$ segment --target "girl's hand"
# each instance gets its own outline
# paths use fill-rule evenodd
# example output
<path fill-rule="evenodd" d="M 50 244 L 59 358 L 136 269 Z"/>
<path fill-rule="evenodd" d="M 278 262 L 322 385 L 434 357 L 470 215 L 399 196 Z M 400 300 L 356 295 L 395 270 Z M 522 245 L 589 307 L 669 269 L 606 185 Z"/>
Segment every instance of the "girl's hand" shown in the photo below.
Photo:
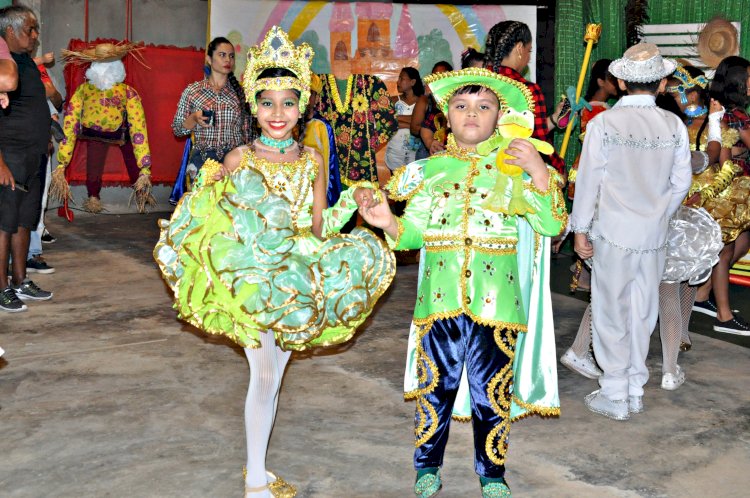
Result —
<path fill-rule="evenodd" d="M 357 187 L 355 190 L 353 197 L 358 207 L 368 208 L 373 206 L 379 202 L 379 197 L 372 189 Z"/>
<path fill-rule="evenodd" d="M 440 140 L 433 140 L 430 145 L 429 148 L 429 154 L 432 155 L 445 150 L 445 148 Z"/>
<path fill-rule="evenodd" d="M 213 175 L 213 179 L 216 181 L 220 180 L 225 177 L 231 174 L 232 170 L 228 168 L 227 167 L 227 166 L 222 164 L 222 165 L 218 171 Z"/>
<path fill-rule="evenodd" d="M 720 104 L 718 100 L 712 98 L 710 100 L 709 113 L 711 114 L 719 112 L 723 114 L 725 110 L 724 107 Z"/>

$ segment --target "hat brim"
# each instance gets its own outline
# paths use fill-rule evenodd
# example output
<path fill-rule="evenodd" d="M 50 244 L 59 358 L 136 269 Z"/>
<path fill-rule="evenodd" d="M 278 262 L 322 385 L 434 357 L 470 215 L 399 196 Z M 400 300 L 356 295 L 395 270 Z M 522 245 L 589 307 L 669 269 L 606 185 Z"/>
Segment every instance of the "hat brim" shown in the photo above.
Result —
<path fill-rule="evenodd" d="M 612 62 L 608 69 L 613 76 L 626 82 L 647 83 L 658 81 L 670 75 L 675 71 L 677 64 L 670 59 L 662 58 L 662 67 L 656 71 L 640 74 L 631 74 L 625 70 L 626 64 L 628 61 L 623 57 Z"/>
<path fill-rule="evenodd" d="M 518 81 L 483 68 L 468 68 L 460 70 L 431 74 L 425 77 L 424 81 L 429 87 L 440 109 L 447 115 L 449 101 L 458 89 L 466 86 L 477 85 L 486 88 L 495 93 L 498 98 L 501 110 L 510 107 L 518 111 L 529 110 L 534 110 L 534 103 L 533 96 L 526 85 Z"/>

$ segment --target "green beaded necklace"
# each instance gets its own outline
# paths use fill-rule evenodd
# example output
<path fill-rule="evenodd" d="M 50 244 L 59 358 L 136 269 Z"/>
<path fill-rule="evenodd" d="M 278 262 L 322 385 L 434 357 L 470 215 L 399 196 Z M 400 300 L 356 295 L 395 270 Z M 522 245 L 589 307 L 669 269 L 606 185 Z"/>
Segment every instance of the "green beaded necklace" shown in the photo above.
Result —
<path fill-rule="evenodd" d="M 278 149 L 280 154 L 284 154 L 286 149 L 294 143 L 293 136 L 285 140 L 277 140 L 266 136 L 262 134 L 258 138 L 262 144 L 272 148 Z"/>

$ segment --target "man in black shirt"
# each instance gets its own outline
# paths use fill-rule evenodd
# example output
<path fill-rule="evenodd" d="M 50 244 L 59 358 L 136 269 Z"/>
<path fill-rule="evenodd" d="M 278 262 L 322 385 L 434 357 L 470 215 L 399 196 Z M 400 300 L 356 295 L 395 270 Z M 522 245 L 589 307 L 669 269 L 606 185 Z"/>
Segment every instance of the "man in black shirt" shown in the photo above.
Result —
<path fill-rule="evenodd" d="M 26 264 L 30 232 L 37 225 L 41 211 L 41 188 L 39 174 L 39 166 L 46 153 L 49 138 L 50 118 L 45 91 L 39 72 L 28 52 L 39 36 L 39 24 L 32 10 L 23 6 L 13 6 L 0 9 L 0 35 L 6 42 L 18 69 L 18 85 L 16 90 L 9 93 L 10 102 L 7 108 L 0 110 L 0 177 L 12 176 L 11 185 L 0 183 L 0 290 L 0 310 L 13 312 L 26 310 L 26 305 L 20 300 L 45 300 L 52 298 L 52 293 L 42 290 L 26 277 Z M 12 280 L 8 286 L 7 267 L 12 255 Z"/>

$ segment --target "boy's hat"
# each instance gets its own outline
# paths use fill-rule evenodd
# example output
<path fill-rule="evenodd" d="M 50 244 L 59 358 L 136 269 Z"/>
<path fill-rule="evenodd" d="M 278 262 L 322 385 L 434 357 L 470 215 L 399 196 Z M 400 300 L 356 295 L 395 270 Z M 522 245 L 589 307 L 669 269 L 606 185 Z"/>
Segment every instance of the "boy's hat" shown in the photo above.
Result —
<path fill-rule="evenodd" d="M 609 67 L 609 72 L 617 78 L 627 82 L 646 83 L 657 81 L 668 76 L 674 72 L 676 65 L 673 61 L 666 59 L 662 57 L 657 46 L 650 43 L 639 43 L 627 49 L 623 55 L 623 57 L 612 62 Z"/>
<path fill-rule="evenodd" d="M 483 68 L 467 68 L 459 70 L 432 74 L 425 77 L 424 81 L 430 88 L 439 108 L 447 115 L 448 109 L 448 103 L 457 90 L 464 86 L 477 85 L 488 89 L 497 95 L 502 110 L 510 107 L 520 112 L 534 109 L 533 96 L 526 85 L 518 81 Z"/>

